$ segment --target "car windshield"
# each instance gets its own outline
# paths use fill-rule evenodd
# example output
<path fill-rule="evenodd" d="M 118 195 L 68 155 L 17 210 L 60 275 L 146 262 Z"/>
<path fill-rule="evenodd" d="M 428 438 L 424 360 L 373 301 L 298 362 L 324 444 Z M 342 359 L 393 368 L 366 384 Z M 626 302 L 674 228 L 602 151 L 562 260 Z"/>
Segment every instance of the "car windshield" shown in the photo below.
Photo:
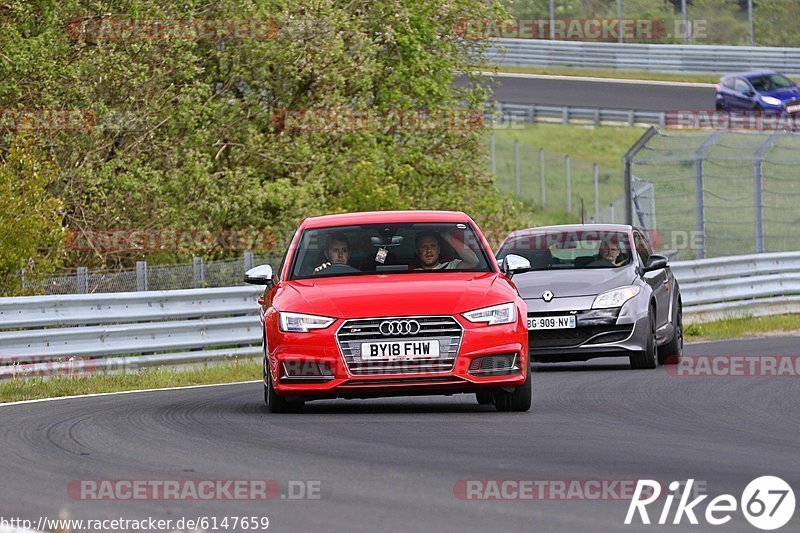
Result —
<path fill-rule="evenodd" d="M 779 74 L 767 74 L 748 78 L 754 89 L 759 92 L 771 91 L 777 89 L 790 88 L 794 86 L 793 82 L 784 76 Z"/>
<path fill-rule="evenodd" d="M 399 223 L 333 227 L 304 230 L 292 262 L 290 279 L 300 279 L 371 274 L 399 274 L 452 271 L 489 272 L 493 271 L 483 246 L 474 229 L 466 223 Z"/>
<path fill-rule="evenodd" d="M 533 270 L 550 270 L 616 268 L 629 264 L 631 260 L 631 247 L 627 233 L 615 231 L 593 231 L 589 230 L 569 231 L 557 231 L 533 232 L 517 236 L 503 243 L 498 253 L 498 260 L 510 254 L 521 256 L 529 260 Z"/>

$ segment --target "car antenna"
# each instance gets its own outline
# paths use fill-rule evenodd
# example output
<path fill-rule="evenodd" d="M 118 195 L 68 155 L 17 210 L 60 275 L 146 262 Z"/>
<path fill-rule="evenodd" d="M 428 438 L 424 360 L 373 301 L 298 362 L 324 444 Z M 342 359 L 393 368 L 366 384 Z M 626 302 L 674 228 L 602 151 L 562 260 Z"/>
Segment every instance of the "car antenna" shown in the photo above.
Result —
<path fill-rule="evenodd" d="M 584 204 L 584 200 L 583 197 L 580 198 L 581 202 L 581 224 L 585 224 Z"/>

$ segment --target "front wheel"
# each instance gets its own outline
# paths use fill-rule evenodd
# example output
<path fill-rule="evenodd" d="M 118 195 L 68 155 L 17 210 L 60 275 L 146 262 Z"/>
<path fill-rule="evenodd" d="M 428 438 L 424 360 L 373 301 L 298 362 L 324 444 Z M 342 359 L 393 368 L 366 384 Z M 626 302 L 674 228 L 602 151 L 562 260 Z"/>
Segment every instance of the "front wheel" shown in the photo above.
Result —
<path fill-rule="evenodd" d="M 266 382 L 264 386 L 264 395 L 268 410 L 272 413 L 288 413 L 301 411 L 305 403 L 301 401 L 290 401 L 279 395 L 275 391 L 272 382 L 271 374 L 265 371 L 265 378 Z"/>
<path fill-rule="evenodd" d="M 683 342 L 682 319 L 682 307 L 679 302 L 674 325 L 675 330 L 672 338 L 669 343 L 659 348 L 658 361 L 660 364 L 671 365 L 677 364 L 682 360 Z"/>
<path fill-rule="evenodd" d="M 531 406 L 532 393 L 531 380 L 531 372 L 528 370 L 526 380 L 523 385 L 516 388 L 513 392 L 496 391 L 494 401 L 497 411 L 506 412 L 521 412 L 528 411 Z"/>
<path fill-rule="evenodd" d="M 656 368 L 658 360 L 657 355 L 656 333 L 655 322 L 655 310 L 651 308 L 648 315 L 649 330 L 645 349 L 629 356 L 631 367 L 634 369 L 651 369 Z"/>

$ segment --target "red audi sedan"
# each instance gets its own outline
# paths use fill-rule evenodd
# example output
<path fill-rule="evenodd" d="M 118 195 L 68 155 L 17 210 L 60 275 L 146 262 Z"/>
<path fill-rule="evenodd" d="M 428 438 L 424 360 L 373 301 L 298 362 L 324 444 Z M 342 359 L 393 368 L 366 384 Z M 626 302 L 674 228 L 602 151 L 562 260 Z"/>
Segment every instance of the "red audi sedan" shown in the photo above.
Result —
<path fill-rule="evenodd" d="M 510 279 L 515 265 L 498 265 L 483 234 L 469 216 L 459 212 L 420 211 L 391 211 L 322 216 L 304 219 L 294 236 L 276 276 L 268 264 L 249 269 L 244 278 L 247 283 L 267 285 L 260 302 L 263 326 L 265 400 L 271 412 L 297 411 L 309 400 L 328 398 L 360 398 L 408 395 L 443 395 L 475 392 L 478 403 L 495 406 L 498 411 L 527 411 L 532 403 L 528 351 L 527 308 Z"/>

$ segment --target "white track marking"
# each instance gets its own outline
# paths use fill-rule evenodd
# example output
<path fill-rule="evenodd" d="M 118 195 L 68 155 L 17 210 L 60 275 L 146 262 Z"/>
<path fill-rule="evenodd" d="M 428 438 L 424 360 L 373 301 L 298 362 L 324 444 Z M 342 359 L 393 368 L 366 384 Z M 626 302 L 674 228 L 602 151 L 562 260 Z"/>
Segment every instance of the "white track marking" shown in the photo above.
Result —
<path fill-rule="evenodd" d="M 178 387 L 160 388 L 122 391 L 81 395 L 46 398 L 18 401 L 14 402 L 0 403 L 0 408 L 15 405 L 35 403 L 45 402 L 58 400 L 75 399 L 116 395 L 150 392 L 167 391 L 184 390 L 211 387 L 217 387 L 231 385 L 238 385 L 252 383 L 261 383 L 260 379 L 251 381 L 224 383 Z"/>

